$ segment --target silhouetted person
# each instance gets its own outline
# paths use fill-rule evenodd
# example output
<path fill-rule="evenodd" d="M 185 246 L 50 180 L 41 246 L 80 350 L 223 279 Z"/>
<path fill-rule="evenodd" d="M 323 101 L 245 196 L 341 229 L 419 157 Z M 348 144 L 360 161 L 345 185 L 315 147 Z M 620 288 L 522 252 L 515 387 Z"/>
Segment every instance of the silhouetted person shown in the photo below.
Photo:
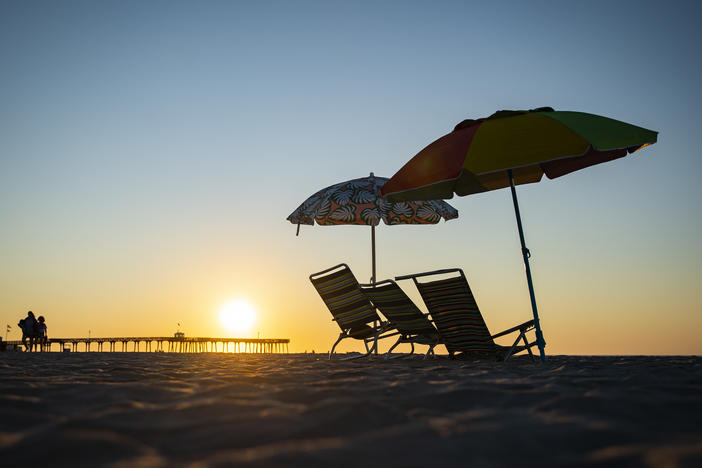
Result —
<path fill-rule="evenodd" d="M 36 335 L 37 345 L 40 351 L 43 351 L 46 344 L 48 340 L 47 335 L 47 327 L 45 322 L 45 318 L 43 316 L 39 316 L 37 320 L 36 329 Z"/>
<path fill-rule="evenodd" d="M 28 311 L 28 316 L 21 320 L 18 325 L 22 330 L 22 341 L 26 351 L 31 351 L 33 348 L 37 322 L 34 314 L 32 311 Z"/>

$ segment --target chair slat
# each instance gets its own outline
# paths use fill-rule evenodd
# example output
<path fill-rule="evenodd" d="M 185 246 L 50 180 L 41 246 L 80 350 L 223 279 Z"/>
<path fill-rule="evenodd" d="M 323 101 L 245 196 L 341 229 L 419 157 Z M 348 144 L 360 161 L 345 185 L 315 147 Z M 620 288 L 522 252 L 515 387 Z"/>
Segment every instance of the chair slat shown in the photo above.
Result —
<path fill-rule="evenodd" d="M 342 330 L 360 326 L 380 319 L 368 298 L 364 296 L 356 279 L 347 265 L 340 265 L 340 269 L 319 277 L 313 275 L 309 278 Z"/>
<path fill-rule="evenodd" d="M 494 352 L 496 347 L 465 277 L 461 276 L 426 282 L 415 282 L 420 293 L 449 352 L 464 351 L 486 353 Z"/>
<path fill-rule="evenodd" d="M 389 282 L 379 285 L 370 285 L 362 287 L 363 292 L 380 311 L 395 327 L 401 333 L 407 335 L 436 335 L 437 331 L 427 318 L 404 292 L 395 282 Z"/>

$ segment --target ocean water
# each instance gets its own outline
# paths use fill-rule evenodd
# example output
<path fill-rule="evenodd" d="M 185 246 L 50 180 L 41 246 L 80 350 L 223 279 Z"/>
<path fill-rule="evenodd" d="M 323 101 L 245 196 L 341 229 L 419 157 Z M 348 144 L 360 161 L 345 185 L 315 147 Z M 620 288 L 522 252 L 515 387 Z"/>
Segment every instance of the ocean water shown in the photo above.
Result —
<path fill-rule="evenodd" d="M 326 360 L 324 355 L 262 355 L 131 353 L 0 353 L 0 458 L 4 466 L 260 466 L 341 467 L 374 466 L 397 467 L 452 466 L 608 466 L 702 467 L 702 357 L 594 357 L 552 356 L 545 365 L 520 357 L 507 362 L 395 359 Z"/>

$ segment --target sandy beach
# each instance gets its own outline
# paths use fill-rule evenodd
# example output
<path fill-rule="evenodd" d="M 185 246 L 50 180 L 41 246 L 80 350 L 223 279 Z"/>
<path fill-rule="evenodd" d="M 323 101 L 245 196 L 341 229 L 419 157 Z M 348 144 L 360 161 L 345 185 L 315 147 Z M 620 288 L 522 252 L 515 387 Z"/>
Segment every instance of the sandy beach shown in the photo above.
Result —
<path fill-rule="evenodd" d="M 264 355 L 129 353 L 1 353 L 0 358 L 0 452 L 3 465 L 44 466 L 347 466 L 548 466 L 618 466 L 689 467 L 702 465 L 702 357 L 551 357 L 544 366 L 520 357 L 506 363 L 417 359 L 330 361 L 319 355 Z"/>

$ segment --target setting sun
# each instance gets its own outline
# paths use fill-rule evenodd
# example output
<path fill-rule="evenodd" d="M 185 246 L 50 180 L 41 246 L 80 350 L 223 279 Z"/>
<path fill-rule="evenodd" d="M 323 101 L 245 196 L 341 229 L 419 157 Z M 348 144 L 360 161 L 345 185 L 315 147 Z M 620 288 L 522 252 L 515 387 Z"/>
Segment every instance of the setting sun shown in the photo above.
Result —
<path fill-rule="evenodd" d="M 236 300 L 227 303 L 220 308 L 219 315 L 220 321 L 224 328 L 231 332 L 242 333 L 250 332 L 256 320 L 256 313 L 254 307 L 248 302 L 244 300 Z"/>

